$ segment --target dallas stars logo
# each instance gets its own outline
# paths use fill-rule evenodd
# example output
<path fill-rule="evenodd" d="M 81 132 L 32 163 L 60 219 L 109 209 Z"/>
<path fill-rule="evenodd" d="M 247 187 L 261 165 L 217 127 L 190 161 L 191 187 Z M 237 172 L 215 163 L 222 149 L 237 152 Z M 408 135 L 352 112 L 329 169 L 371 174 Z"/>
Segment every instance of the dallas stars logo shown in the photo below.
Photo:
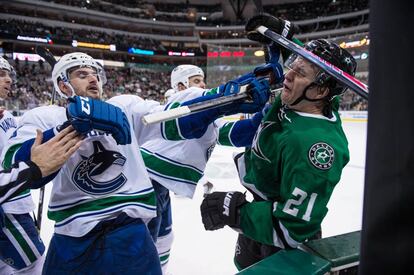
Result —
<path fill-rule="evenodd" d="M 317 143 L 313 145 L 312 146 L 309 151 L 308 154 L 309 159 L 312 164 L 317 168 L 322 170 L 326 170 L 331 168 L 334 161 L 334 152 L 333 148 L 329 145 L 321 142 L 322 143 Z"/>

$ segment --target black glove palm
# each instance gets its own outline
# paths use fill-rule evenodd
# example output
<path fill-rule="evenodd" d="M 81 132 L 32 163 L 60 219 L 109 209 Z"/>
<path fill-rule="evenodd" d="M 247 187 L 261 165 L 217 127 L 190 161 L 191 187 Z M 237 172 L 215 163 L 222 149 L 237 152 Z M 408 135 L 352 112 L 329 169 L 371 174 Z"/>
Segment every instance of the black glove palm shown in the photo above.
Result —
<path fill-rule="evenodd" d="M 247 203 L 248 203 L 246 199 L 244 194 L 240 192 L 213 192 L 213 193 L 206 195 L 200 207 L 202 217 L 202 221 L 206 230 L 216 230 L 222 228 L 226 225 L 235 228 L 240 228 L 240 207 Z"/>

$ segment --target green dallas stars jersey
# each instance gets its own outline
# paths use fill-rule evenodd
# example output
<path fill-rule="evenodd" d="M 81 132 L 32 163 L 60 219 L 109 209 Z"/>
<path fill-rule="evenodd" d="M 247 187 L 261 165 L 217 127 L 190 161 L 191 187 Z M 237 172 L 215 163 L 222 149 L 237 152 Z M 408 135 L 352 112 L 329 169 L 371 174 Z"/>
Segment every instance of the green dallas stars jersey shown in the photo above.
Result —
<path fill-rule="evenodd" d="M 297 112 L 286 108 L 282 105 L 279 96 L 262 121 L 253 141 L 252 148 L 247 149 L 236 161 L 241 181 L 248 189 L 254 193 L 255 201 L 245 205 L 241 209 L 241 227 L 243 234 L 259 242 L 284 248 L 285 246 L 295 247 L 319 231 L 321 223 L 327 212 L 327 204 L 335 186 L 339 182 L 342 170 L 349 160 L 348 142 L 342 129 L 341 122 L 337 109 L 337 103 L 334 108 L 333 117 L 329 119 L 321 115 L 315 115 Z"/>

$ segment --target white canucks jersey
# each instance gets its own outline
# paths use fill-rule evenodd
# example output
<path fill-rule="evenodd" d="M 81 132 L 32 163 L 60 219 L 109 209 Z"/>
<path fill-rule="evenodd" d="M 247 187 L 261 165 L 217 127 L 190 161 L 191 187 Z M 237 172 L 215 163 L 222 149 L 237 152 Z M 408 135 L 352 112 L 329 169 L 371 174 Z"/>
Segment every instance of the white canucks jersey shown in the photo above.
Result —
<path fill-rule="evenodd" d="M 8 213 L 17 214 L 21 214 L 28 213 L 34 210 L 35 206 L 31 197 L 30 190 L 27 190 L 16 196 L 11 198 L 6 202 L 2 204 L 2 208 L 4 212 Z M 9 111 L 5 111 L 2 118 L 0 120 L 0 153 L 2 152 L 3 148 L 5 148 L 9 139 L 17 128 L 17 121 Z M 4 157 L 2 157 L 1 159 L 3 164 Z"/>
<path fill-rule="evenodd" d="M 203 175 L 209 157 L 217 141 L 218 131 L 217 124 L 221 120 L 216 120 L 216 122 L 209 125 L 205 134 L 200 139 L 180 140 L 166 140 L 163 124 L 155 124 L 155 130 L 151 131 L 151 135 L 142 141 L 141 146 L 141 152 L 150 177 L 165 187 L 177 194 L 192 198 L 194 194 L 197 183 Z M 184 102 L 206 94 L 206 90 L 194 87 L 192 87 L 171 96 L 168 102 Z"/>
<path fill-rule="evenodd" d="M 84 236 L 101 221 L 114 218 L 122 212 L 134 218 L 150 219 L 155 216 L 156 205 L 154 192 L 138 148 L 137 137 L 143 129 L 141 119 L 142 115 L 148 113 L 150 107 L 160 104 L 156 103 L 150 104 L 137 96 L 125 95 L 112 98 L 108 102 L 121 108 L 127 116 L 131 127 L 132 143 L 128 145 L 117 145 L 112 136 L 106 134 L 93 131 L 88 135 L 81 146 L 68 160 L 53 180 L 53 185 L 48 212 L 48 217 L 55 221 L 55 233 L 76 237 Z M 54 106 L 47 106 L 34 109 L 26 113 L 23 117 L 16 137 L 12 139 L 12 144 L 18 144 L 35 136 L 35 129 L 40 128 L 44 130 L 50 129 L 66 121 L 65 108 Z"/>

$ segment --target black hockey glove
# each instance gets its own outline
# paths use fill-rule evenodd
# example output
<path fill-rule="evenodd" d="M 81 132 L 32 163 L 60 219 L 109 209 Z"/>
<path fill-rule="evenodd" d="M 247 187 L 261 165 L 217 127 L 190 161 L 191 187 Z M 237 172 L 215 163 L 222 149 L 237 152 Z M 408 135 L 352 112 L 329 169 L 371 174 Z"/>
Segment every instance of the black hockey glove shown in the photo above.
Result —
<path fill-rule="evenodd" d="M 273 42 L 268 38 L 264 36 L 260 33 L 256 31 L 256 28 L 262 25 L 275 32 L 291 40 L 294 34 L 299 32 L 299 27 L 290 22 L 273 16 L 268 14 L 261 14 L 251 17 L 246 24 L 245 29 L 248 39 L 259 42 L 264 44 L 265 56 L 266 62 L 269 63 L 272 57 L 271 52 L 275 50 L 273 49 L 275 46 L 280 48 L 282 56 L 285 62 L 290 54 L 288 50 L 283 47 L 280 47 Z"/>
<path fill-rule="evenodd" d="M 272 41 L 255 30 L 256 28 L 262 25 L 275 32 L 285 37 L 291 41 L 293 35 L 298 31 L 298 27 L 289 21 L 284 20 L 273 16 L 268 14 L 261 14 L 252 17 L 248 21 L 245 26 L 245 30 L 247 34 L 247 38 L 251 40 L 259 42 L 263 44 L 268 44 Z"/>
<path fill-rule="evenodd" d="M 244 194 L 240 192 L 215 192 L 206 195 L 200 207 L 202 219 L 202 221 L 206 230 L 216 230 L 222 228 L 226 225 L 236 229 L 240 229 L 240 207 L 247 203 L 248 203 Z"/>
<path fill-rule="evenodd" d="M 131 139 L 130 126 L 127 118 L 124 112 L 118 107 L 100 100 L 93 99 L 88 97 L 74 96 L 76 97 L 69 98 L 69 103 L 67 107 L 67 117 L 70 123 L 77 132 L 84 135 L 94 129 L 102 131 L 111 134 L 117 143 L 122 145 L 131 143 Z"/>

